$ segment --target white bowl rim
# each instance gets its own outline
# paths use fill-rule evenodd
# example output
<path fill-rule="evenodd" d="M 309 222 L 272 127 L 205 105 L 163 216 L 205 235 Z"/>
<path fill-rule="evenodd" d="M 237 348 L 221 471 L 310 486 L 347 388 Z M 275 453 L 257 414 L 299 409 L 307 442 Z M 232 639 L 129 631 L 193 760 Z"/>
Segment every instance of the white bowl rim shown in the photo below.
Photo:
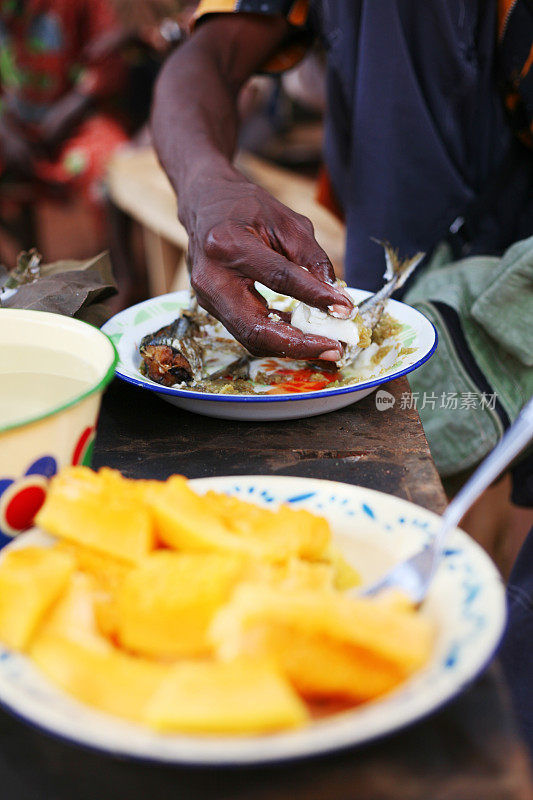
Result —
<path fill-rule="evenodd" d="M 87 322 L 66 316 L 40 310 L 8 308 L 0 310 L 1 314 L 7 313 L 15 315 L 28 315 L 31 319 L 35 315 L 44 315 L 48 317 L 59 317 L 64 321 L 75 326 L 85 326 L 106 339 L 110 346 L 111 361 L 104 375 L 89 389 L 84 391 L 68 401 L 57 406 L 43 413 L 6 425 L 0 425 L 0 434 L 6 433 L 22 427 L 36 423 L 60 413 L 98 392 L 103 390 L 113 379 L 119 359 L 119 354 L 113 342 L 103 331 Z"/>
<path fill-rule="evenodd" d="M 317 399 L 350 393 L 372 388 L 405 375 L 413 371 L 424 364 L 434 353 L 438 345 L 438 335 L 435 325 L 423 314 L 413 307 L 409 306 L 410 310 L 423 319 L 433 330 L 434 339 L 430 348 L 421 358 L 404 368 L 382 376 L 344 387 L 332 389 L 323 389 L 313 392 L 304 392 L 288 395 L 224 395 L 163 386 L 142 378 L 137 378 L 120 371 L 120 358 L 116 371 L 117 377 L 126 382 L 149 391 L 176 397 L 201 400 L 205 402 L 256 403 L 274 403 L 309 400 Z M 129 311 L 148 302 L 142 301 L 124 310 Z M 175 291 L 150 300 L 159 300 L 169 295 L 176 295 Z M 106 324 L 110 323 L 115 318 L 111 318 Z M 372 292 L 365 292 L 369 297 Z"/>

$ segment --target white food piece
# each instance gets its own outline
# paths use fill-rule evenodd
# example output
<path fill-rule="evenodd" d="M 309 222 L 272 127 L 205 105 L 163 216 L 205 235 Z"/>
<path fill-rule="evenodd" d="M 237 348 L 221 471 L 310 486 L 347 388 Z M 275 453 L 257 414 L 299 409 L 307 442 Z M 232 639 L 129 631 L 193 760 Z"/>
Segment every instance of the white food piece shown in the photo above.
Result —
<path fill-rule="evenodd" d="M 401 344 L 391 337 L 382 342 L 381 347 L 391 346 L 391 350 L 382 358 L 378 365 L 380 372 L 384 372 L 393 366 L 398 359 L 401 348 Z"/>
<path fill-rule="evenodd" d="M 372 357 L 376 354 L 379 349 L 379 345 L 375 343 L 371 343 L 368 347 L 362 350 L 353 361 L 353 365 L 358 368 L 365 368 L 373 366 Z"/>
<path fill-rule="evenodd" d="M 401 348 L 401 344 L 391 336 L 380 345 L 375 343 L 371 343 L 368 348 L 363 349 L 347 367 L 344 373 L 346 377 L 352 377 L 358 380 L 364 380 L 381 374 L 393 366 L 397 359 Z M 377 364 L 372 361 L 373 356 L 377 353 L 380 347 L 391 346 L 391 349 Z"/>
<path fill-rule="evenodd" d="M 352 346 L 357 346 L 359 342 L 359 329 L 357 324 L 354 319 L 342 319 L 335 317 L 328 313 L 307 305 L 303 303 L 299 303 L 295 308 L 291 317 L 291 325 L 305 333 L 323 336 L 327 338 L 331 338 Z"/>

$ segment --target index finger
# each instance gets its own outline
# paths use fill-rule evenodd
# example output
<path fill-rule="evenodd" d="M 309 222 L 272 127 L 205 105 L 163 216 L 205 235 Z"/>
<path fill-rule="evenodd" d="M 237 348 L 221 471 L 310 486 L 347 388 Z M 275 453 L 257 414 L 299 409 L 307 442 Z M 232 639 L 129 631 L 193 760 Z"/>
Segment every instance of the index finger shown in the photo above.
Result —
<path fill-rule="evenodd" d="M 255 290 L 251 281 L 241 279 L 227 292 L 227 283 L 223 293 L 216 292 L 216 297 L 211 299 L 199 298 L 202 306 L 222 322 L 232 335 L 245 346 L 252 355 L 261 356 L 278 356 L 304 360 L 321 359 L 325 361 L 338 361 L 342 355 L 342 346 L 338 341 L 320 336 L 305 334 L 293 327 L 277 314 L 272 318 L 274 312 L 265 305 L 265 301 Z"/>
<path fill-rule="evenodd" d="M 304 267 L 321 282 L 339 290 L 335 273 L 333 266 L 327 254 L 316 240 L 313 226 L 310 220 L 299 215 L 299 224 L 293 224 L 291 219 L 280 219 L 279 230 L 276 234 L 276 239 L 281 244 L 283 253 L 291 261 Z M 327 307 L 339 317 L 349 317 L 353 310 L 353 305 L 351 298 L 347 297 L 348 303 L 334 302 Z M 344 291 L 340 290 L 341 294 L 345 295 Z"/>
<path fill-rule="evenodd" d="M 291 261 L 283 255 L 267 246 L 260 240 L 250 234 L 239 243 L 239 250 L 237 258 L 237 263 L 241 273 L 253 280 L 264 284 L 275 291 L 298 299 L 309 305 L 324 309 L 342 307 L 347 316 L 353 309 L 353 305 L 351 301 L 339 288 L 316 277 L 309 269 Z"/>

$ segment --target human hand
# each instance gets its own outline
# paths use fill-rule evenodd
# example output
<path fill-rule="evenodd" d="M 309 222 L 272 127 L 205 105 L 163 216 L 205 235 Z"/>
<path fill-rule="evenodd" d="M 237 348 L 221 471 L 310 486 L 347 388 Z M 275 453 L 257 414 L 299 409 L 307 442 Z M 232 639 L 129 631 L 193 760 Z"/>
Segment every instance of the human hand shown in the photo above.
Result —
<path fill-rule="evenodd" d="M 181 215 L 189 231 L 189 258 L 191 269 L 191 282 L 201 306 L 214 316 L 254 355 L 273 355 L 304 359 L 338 360 L 342 354 L 342 346 L 338 341 L 316 335 L 305 335 L 281 317 L 278 321 L 270 317 L 272 311 L 253 285 L 257 281 L 280 293 L 286 294 L 318 308 L 333 310 L 341 316 L 348 316 L 353 307 L 348 297 L 334 286 L 335 276 L 330 260 L 315 240 L 311 221 L 282 204 L 261 188 L 249 182 L 237 171 L 223 178 L 206 179 L 204 184 L 195 186 L 194 214 L 187 207 Z"/>

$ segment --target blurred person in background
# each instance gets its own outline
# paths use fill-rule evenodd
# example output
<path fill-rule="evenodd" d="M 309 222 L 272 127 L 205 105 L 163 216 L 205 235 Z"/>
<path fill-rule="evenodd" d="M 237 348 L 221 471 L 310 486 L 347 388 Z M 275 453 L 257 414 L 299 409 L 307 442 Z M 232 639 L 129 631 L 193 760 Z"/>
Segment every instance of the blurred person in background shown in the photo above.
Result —
<path fill-rule="evenodd" d="M 117 21 L 90 45 L 87 52 L 93 63 L 105 63 L 109 58 L 121 54 L 127 69 L 127 75 L 120 99 L 120 108 L 127 125 L 129 139 L 128 146 L 133 148 L 150 145 L 151 138 L 148 121 L 154 83 L 162 64 L 169 53 L 183 41 L 193 9 L 190 4 L 181 0 L 111 0 Z M 111 197 L 106 197 L 106 207 L 107 237 L 119 293 L 111 302 L 110 306 L 114 312 L 147 298 L 148 292 L 146 269 L 132 245 L 133 219 L 112 202 Z"/>
<path fill-rule="evenodd" d="M 120 52 L 127 68 L 127 79 L 121 95 L 121 106 L 126 117 L 130 135 L 138 136 L 142 130 L 142 142 L 147 141 L 150 135 L 144 127 L 148 120 L 154 82 L 164 60 L 174 48 L 183 42 L 194 8 L 183 0 L 110 0 L 116 15 L 116 24 L 95 40 L 87 50 L 87 54 L 93 62 L 100 62 Z"/>
<path fill-rule="evenodd" d="M 0 201 L 4 219 L 10 220 L 18 205 L 33 208 L 41 200 L 64 201 L 70 199 L 81 200 L 81 219 L 89 212 L 95 248 L 110 245 L 122 304 L 144 298 L 142 271 L 120 242 L 127 234 L 124 221 L 107 199 L 104 180 L 109 160 L 118 147 L 123 146 L 144 127 L 149 115 L 153 84 L 164 57 L 182 36 L 177 18 L 184 4 L 178 0 L 3 0 L 0 4 L 0 78 L 1 96 L 0 119 Z M 16 244 L 23 247 L 37 246 L 36 216 L 32 213 L 25 238 Z M 80 211 L 75 224 L 79 226 Z"/>
<path fill-rule="evenodd" d="M 23 181 L 32 185 L 36 191 L 64 197 L 71 191 L 79 193 L 92 208 L 100 203 L 100 183 L 110 154 L 127 139 L 127 135 L 112 106 L 112 101 L 123 89 L 126 77 L 125 65 L 120 55 L 114 52 L 102 59 L 91 58 L 90 48 L 118 24 L 111 0 L 3 0 L 0 4 L 0 79 L 1 83 L 0 160 L 1 180 Z"/>

